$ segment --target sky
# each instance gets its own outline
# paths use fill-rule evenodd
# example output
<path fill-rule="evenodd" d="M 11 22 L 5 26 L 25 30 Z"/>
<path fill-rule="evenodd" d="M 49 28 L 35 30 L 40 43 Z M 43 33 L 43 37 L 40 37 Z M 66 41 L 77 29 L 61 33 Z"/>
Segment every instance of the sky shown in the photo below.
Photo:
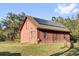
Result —
<path fill-rule="evenodd" d="M 79 4 L 77 3 L 70 3 L 72 4 L 64 3 L 0 3 L 0 18 L 2 18 L 6 17 L 7 13 L 11 12 L 14 13 L 18 14 L 22 12 L 23 12 L 27 15 L 28 15 L 41 18 L 49 20 L 51 20 L 52 16 L 54 16 L 58 17 L 59 16 L 66 17 L 70 16 L 70 17 L 77 14 L 79 11 Z"/>

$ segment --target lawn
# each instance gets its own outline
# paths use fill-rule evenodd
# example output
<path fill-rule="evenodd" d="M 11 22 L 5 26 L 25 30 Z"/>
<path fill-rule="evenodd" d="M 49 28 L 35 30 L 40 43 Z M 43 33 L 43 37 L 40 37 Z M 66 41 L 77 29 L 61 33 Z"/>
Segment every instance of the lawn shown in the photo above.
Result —
<path fill-rule="evenodd" d="M 77 44 L 73 49 L 65 48 L 64 49 L 64 44 L 30 44 L 26 43 L 22 44 L 18 42 L 0 42 L 0 55 L 5 56 L 50 56 L 48 55 L 52 56 L 56 56 L 67 55 L 79 55 L 79 51 L 78 53 L 79 49 Z"/>
<path fill-rule="evenodd" d="M 66 50 L 67 50 L 67 48 L 63 48 L 64 45 L 62 44 L 58 45 L 60 44 L 30 44 L 26 43 L 22 44 L 18 42 L 0 42 L 0 55 L 15 55 L 28 56 L 32 56 L 30 55 L 37 56 L 46 56 L 50 55 L 59 51 Z"/>
<path fill-rule="evenodd" d="M 62 51 L 57 52 L 53 54 L 50 55 L 53 56 L 79 56 L 79 44 L 75 43 L 74 44 L 74 48 L 70 48 Z"/>

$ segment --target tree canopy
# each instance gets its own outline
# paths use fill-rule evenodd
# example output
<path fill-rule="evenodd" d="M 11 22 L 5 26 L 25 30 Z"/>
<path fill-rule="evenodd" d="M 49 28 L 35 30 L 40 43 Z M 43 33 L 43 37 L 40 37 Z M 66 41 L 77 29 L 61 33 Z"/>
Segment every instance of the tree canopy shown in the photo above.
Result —
<path fill-rule="evenodd" d="M 7 14 L 6 18 L 2 19 L 2 21 L 0 23 L 0 32 L 1 36 L 0 34 L 0 40 L 13 40 L 19 37 L 17 36 L 19 28 L 26 15 L 24 12 L 23 12 L 19 14 L 11 13 L 11 12 Z"/>
<path fill-rule="evenodd" d="M 75 16 L 65 18 L 58 16 L 60 17 L 52 17 L 52 21 L 54 21 L 59 22 L 65 26 L 70 30 L 70 34 L 72 35 L 75 42 L 77 42 L 77 41 L 79 38 L 78 39 L 79 35 L 79 14 L 78 14 Z"/>

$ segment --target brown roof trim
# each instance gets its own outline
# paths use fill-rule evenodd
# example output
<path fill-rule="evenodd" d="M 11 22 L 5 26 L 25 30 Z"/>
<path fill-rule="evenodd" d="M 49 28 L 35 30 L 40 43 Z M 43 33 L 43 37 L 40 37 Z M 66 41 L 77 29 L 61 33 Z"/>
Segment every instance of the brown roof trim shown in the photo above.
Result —
<path fill-rule="evenodd" d="M 23 21 L 21 26 L 19 30 L 21 32 L 22 29 L 26 21 L 27 17 L 25 17 L 24 21 Z"/>
<path fill-rule="evenodd" d="M 58 30 L 54 30 L 43 28 L 37 28 L 39 31 L 39 29 L 44 30 L 48 30 L 60 32 L 66 32 L 70 33 L 70 31 Z"/>

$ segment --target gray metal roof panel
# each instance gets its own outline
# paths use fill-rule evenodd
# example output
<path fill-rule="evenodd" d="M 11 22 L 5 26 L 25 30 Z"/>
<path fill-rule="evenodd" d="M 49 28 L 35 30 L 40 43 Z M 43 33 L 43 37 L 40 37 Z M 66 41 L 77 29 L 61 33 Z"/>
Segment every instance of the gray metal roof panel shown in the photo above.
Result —
<path fill-rule="evenodd" d="M 34 19 L 40 24 L 52 26 L 61 27 L 66 27 L 60 23 L 54 21 L 46 20 L 34 17 L 32 18 Z"/>

